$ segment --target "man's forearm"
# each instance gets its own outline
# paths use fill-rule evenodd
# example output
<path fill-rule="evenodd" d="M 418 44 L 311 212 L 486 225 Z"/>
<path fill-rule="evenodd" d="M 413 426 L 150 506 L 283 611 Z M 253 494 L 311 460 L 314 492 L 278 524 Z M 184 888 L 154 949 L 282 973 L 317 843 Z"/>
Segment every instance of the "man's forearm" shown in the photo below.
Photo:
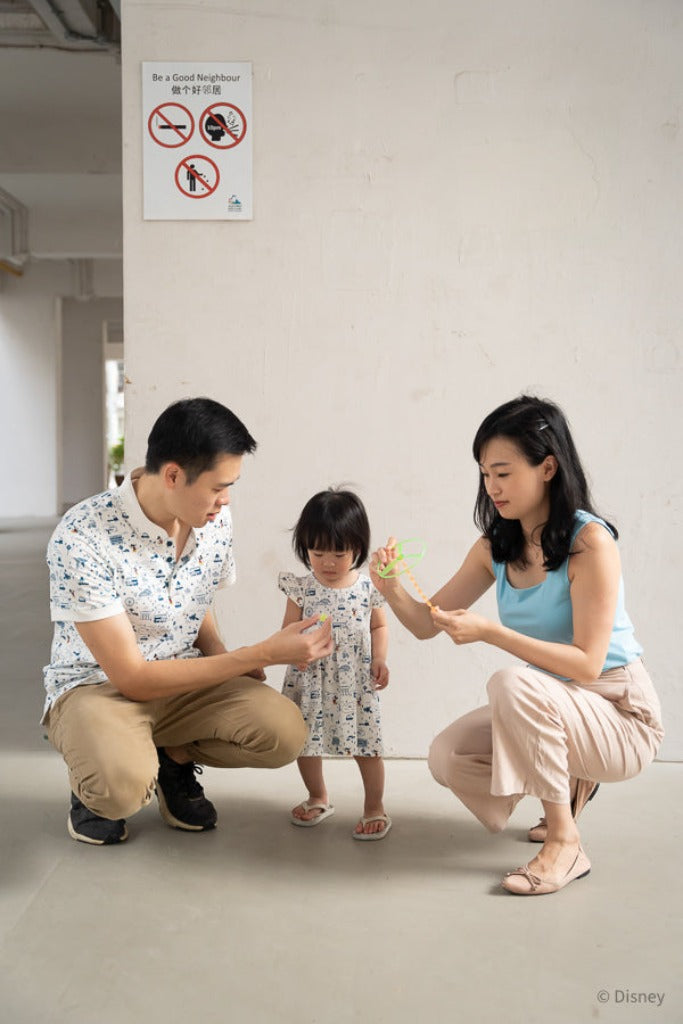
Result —
<path fill-rule="evenodd" d="M 160 661 L 142 661 L 130 672 L 122 673 L 120 678 L 109 680 L 128 699 L 141 702 L 203 690 L 271 664 L 263 642 L 250 647 L 243 647 L 231 652 L 220 653 L 199 658 L 183 658 Z"/>
<path fill-rule="evenodd" d="M 327 656 L 333 648 L 330 620 L 318 629 L 307 632 L 319 617 L 314 616 L 296 623 L 256 644 L 229 652 L 223 651 L 203 657 L 145 660 L 138 646 L 130 623 L 125 613 L 107 619 L 76 623 L 78 632 L 97 663 L 115 688 L 128 698 L 140 702 L 202 690 L 272 665 L 314 661 Z"/>

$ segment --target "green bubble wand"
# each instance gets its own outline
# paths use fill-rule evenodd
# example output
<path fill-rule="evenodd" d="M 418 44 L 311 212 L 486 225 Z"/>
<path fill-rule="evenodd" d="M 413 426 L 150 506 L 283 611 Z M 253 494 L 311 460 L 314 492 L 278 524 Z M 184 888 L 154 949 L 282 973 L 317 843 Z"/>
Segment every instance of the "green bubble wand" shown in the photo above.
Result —
<path fill-rule="evenodd" d="M 415 539 L 407 539 L 394 544 L 396 555 L 388 564 L 375 570 L 381 578 L 393 578 L 403 574 L 406 574 L 423 601 L 432 611 L 435 607 L 431 602 L 418 583 L 411 570 L 422 560 L 426 552 L 426 546 L 422 541 Z"/>

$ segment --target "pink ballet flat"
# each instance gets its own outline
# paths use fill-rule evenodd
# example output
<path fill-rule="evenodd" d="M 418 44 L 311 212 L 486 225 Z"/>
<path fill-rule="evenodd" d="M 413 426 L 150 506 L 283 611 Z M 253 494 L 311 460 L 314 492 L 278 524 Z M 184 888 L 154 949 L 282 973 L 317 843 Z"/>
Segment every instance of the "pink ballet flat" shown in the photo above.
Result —
<path fill-rule="evenodd" d="M 506 890 L 515 895 L 538 895 L 554 893 L 567 886 L 570 882 L 586 876 L 590 872 L 591 864 L 580 845 L 576 858 L 564 877 L 558 883 L 547 881 L 530 871 L 528 864 L 506 874 L 501 883 Z"/>

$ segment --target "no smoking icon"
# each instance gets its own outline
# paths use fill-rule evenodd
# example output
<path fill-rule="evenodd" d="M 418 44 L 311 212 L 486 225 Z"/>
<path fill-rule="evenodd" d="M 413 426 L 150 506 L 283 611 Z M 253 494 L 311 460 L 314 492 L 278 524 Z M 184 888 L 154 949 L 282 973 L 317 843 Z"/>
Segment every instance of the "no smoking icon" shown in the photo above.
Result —
<path fill-rule="evenodd" d="M 182 194 L 189 198 L 198 199 L 208 197 L 215 192 L 220 180 L 219 167 L 208 157 L 198 154 L 184 157 L 175 170 L 175 183 Z"/>
<path fill-rule="evenodd" d="M 195 124 L 193 116 L 189 110 L 181 104 L 173 103 L 164 103 L 156 107 L 149 116 L 148 123 L 148 129 L 153 141 L 166 148 L 176 148 L 185 144 L 190 138 L 194 131 Z"/>
<path fill-rule="evenodd" d="M 220 102 L 213 104 L 203 112 L 199 121 L 199 127 L 202 137 L 209 145 L 219 149 L 229 149 L 239 144 L 245 136 L 247 128 L 246 116 L 236 105 Z"/>

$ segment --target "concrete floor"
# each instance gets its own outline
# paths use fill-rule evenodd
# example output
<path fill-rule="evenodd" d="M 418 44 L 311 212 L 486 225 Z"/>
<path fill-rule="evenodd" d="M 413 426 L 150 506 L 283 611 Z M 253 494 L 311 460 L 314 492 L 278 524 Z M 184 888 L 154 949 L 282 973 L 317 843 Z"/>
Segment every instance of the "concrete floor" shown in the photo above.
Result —
<path fill-rule="evenodd" d="M 48 657 L 47 581 L 42 554 L 52 523 L 0 524 L 2 683 L 0 690 L 0 770 L 2 806 L 0 849 L 0 1018 L 1 1024 L 167 1024 L 244 1022 L 251 1024 L 408 1024 L 422 1019 L 437 1024 L 644 1022 L 679 1024 L 683 1021 L 681 839 L 683 765 L 658 763 L 632 782 L 604 787 L 581 819 L 584 844 L 594 866 L 591 874 L 555 896 L 525 900 L 508 895 L 497 884 L 502 874 L 533 856 L 523 832 L 538 817 L 538 805 L 524 800 L 505 834 L 491 838 L 447 792 L 434 784 L 423 761 L 392 761 L 387 764 L 387 804 L 395 823 L 386 841 L 360 844 L 349 837 L 360 807 L 360 784 L 354 764 L 330 761 L 327 774 L 338 813 L 317 829 L 295 829 L 288 824 L 288 808 L 303 795 L 295 766 L 274 772 L 206 770 L 203 782 L 219 813 L 219 827 L 212 833 L 193 835 L 168 830 L 152 804 L 129 822 L 130 841 L 117 848 L 95 848 L 72 842 L 65 831 L 68 791 L 62 760 L 47 745 L 37 724 L 42 704 L 40 669 Z"/>

